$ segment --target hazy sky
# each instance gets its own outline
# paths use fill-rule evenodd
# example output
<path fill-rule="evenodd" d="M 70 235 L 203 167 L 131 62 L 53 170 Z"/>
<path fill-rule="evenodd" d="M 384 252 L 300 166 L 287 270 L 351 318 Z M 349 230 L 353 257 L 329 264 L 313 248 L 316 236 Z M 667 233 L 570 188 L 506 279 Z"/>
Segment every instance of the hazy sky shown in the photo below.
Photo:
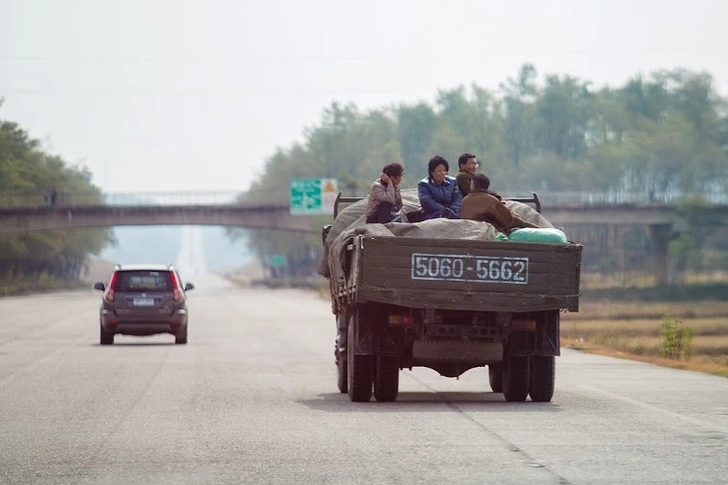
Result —
<path fill-rule="evenodd" d="M 571 74 L 599 85 L 618 85 L 638 73 L 663 68 L 683 67 L 711 72 L 721 93 L 728 94 L 728 1 L 724 0 L 471 0 L 401 0 L 357 2 L 342 0 L 0 0 L 0 96 L 5 98 L 0 118 L 19 122 L 52 151 L 72 162 L 85 164 L 94 174 L 94 183 L 109 191 L 124 191 L 245 189 L 261 172 L 265 160 L 279 146 L 288 147 L 307 127 L 318 123 L 322 109 L 335 100 L 369 108 L 435 98 L 438 89 L 474 84 L 494 89 L 525 62 L 534 63 L 539 73 Z"/>

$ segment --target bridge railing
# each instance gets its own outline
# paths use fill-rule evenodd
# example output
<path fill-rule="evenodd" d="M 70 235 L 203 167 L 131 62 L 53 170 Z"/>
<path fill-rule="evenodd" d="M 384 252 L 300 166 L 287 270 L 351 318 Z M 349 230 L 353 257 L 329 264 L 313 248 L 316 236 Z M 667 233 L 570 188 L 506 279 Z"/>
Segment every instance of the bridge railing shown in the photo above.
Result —
<path fill-rule="evenodd" d="M 236 200 L 242 192 L 230 191 L 154 191 L 150 192 L 111 192 L 102 194 L 89 192 L 81 193 L 59 192 L 56 197 L 55 204 L 52 203 L 51 194 L 0 194 L 0 208 L 22 208 L 55 206 L 59 207 L 108 205 L 113 206 L 196 205 L 231 205 L 236 204 Z"/>
<path fill-rule="evenodd" d="M 279 190 L 267 192 L 262 199 L 248 198 L 241 204 L 237 201 L 244 191 L 217 190 L 219 191 L 163 191 L 141 192 L 77 193 L 59 192 L 55 202 L 56 207 L 109 205 L 114 206 L 194 205 L 243 205 L 248 207 L 278 205 L 287 205 L 289 200 L 289 192 Z M 630 192 L 608 193 L 586 192 L 565 192 L 537 192 L 543 207 L 578 206 L 582 207 L 611 205 L 636 204 L 672 205 L 680 202 L 686 195 L 674 193 L 634 193 Z M 0 208 L 36 208 L 52 206 L 50 194 L 17 194 L 0 192 Z M 728 194 L 721 193 L 700 194 L 707 202 L 718 205 L 728 205 Z M 532 193 L 516 194 L 503 193 L 504 196 L 519 197 L 530 196 Z"/>
<path fill-rule="evenodd" d="M 709 203 L 717 205 L 728 205 L 728 194 L 723 193 L 699 194 L 659 193 L 627 192 L 609 193 L 585 192 L 538 192 L 539 197 L 544 207 L 583 206 L 595 206 L 637 204 L 658 205 L 675 205 L 692 196 L 699 196 Z"/>

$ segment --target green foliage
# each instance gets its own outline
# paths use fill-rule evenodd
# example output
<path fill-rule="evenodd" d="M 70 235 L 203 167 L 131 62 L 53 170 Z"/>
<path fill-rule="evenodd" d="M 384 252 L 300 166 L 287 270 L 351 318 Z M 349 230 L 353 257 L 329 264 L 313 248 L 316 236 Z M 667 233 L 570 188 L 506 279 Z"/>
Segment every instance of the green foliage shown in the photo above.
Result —
<path fill-rule="evenodd" d="M 71 231 L 46 231 L 18 234 L 0 235 L 0 286 L 3 294 L 48 288 L 64 287 L 70 281 L 78 278 L 89 254 L 98 254 L 113 239 L 109 229 Z M 102 200 L 101 190 L 91 184 L 91 173 L 84 168 L 69 166 L 60 157 L 46 153 L 40 149 L 40 144 L 16 123 L 0 120 L 0 205 L 12 204 L 15 200 L 34 201 L 41 205 L 45 197 L 54 187 L 59 194 L 59 202 L 69 194 L 82 194 Z"/>
<path fill-rule="evenodd" d="M 728 188 L 728 114 L 725 100 L 717 94 L 710 75 L 683 70 L 661 71 L 633 78 L 620 87 L 594 89 L 590 83 L 568 75 L 539 75 L 533 65 L 525 64 L 494 91 L 475 86 L 439 90 L 434 104 L 420 102 L 362 112 L 353 105 L 332 104 L 323 111 L 320 124 L 306 130 L 303 142 L 279 150 L 270 158 L 261 177 L 243 197 L 263 201 L 287 199 L 290 177 L 338 177 L 343 194 L 363 196 L 386 162 L 399 161 L 405 166 L 404 188 L 415 186 L 417 181 L 426 176 L 427 160 L 437 153 L 450 161 L 451 175 L 457 171 L 457 157 L 465 151 L 475 153 L 481 164 L 480 170 L 490 175 L 495 190 L 506 195 L 556 191 L 639 194 L 658 203 L 687 193 L 724 194 Z M 698 263 L 697 254 L 709 232 L 705 214 L 686 207 L 688 223 L 684 229 L 693 240 L 680 236 L 672 246 L 676 275 Z M 262 231 L 250 231 L 247 237 L 263 261 L 273 249 L 290 251 L 289 259 L 305 265 L 303 256 L 321 250 L 318 237 L 304 241 L 295 235 L 275 235 Z"/>
<path fill-rule="evenodd" d="M 682 320 L 670 314 L 664 314 L 662 320 L 660 331 L 661 340 L 660 345 L 660 350 L 663 356 L 668 358 L 677 360 L 682 359 L 688 359 L 692 353 L 692 342 L 693 334 L 692 329 L 683 326 Z"/>

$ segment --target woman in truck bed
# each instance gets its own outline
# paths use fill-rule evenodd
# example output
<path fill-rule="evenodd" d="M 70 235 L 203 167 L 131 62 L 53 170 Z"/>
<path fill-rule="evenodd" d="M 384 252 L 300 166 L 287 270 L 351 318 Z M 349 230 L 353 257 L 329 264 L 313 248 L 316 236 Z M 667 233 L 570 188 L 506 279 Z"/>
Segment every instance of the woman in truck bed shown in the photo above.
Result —
<path fill-rule="evenodd" d="M 418 196 L 422 211 L 422 220 L 444 217 L 451 219 L 456 219 L 460 217 L 460 209 L 462 198 L 456 179 L 447 175 L 449 164 L 442 156 L 435 156 L 428 162 L 428 176 L 418 182 Z M 408 215 L 409 221 L 414 222 L 412 218 Z"/>

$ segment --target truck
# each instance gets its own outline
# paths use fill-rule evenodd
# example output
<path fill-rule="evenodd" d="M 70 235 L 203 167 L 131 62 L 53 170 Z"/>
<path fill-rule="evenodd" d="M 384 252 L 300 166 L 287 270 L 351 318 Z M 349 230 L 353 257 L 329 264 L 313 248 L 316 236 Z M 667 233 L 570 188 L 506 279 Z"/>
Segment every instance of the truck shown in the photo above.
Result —
<path fill-rule="evenodd" d="M 336 321 L 335 359 L 338 389 L 353 402 L 367 402 L 373 397 L 380 403 L 397 399 L 401 370 L 427 366 L 445 377 L 456 378 L 471 369 L 487 366 L 490 388 L 510 402 L 550 402 L 555 386 L 555 357 L 560 355 L 560 315 L 562 311 L 578 312 L 582 245 L 574 243 L 513 242 L 492 237 L 497 231 L 485 222 L 442 219 L 415 223 L 366 224 L 362 216 L 366 200 L 358 197 L 342 197 L 340 193 L 334 204 L 334 223 L 323 227 L 324 257 L 318 271 L 328 278 L 333 313 Z M 532 197 L 507 199 L 507 205 L 524 217 L 539 218 L 541 225 L 553 227 L 540 214 L 540 202 L 535 192 Z M 403 197 L 416 207 L 417 201 L 403 192 Z M 487 227 L 487 236 L 478 235 Z"/>

